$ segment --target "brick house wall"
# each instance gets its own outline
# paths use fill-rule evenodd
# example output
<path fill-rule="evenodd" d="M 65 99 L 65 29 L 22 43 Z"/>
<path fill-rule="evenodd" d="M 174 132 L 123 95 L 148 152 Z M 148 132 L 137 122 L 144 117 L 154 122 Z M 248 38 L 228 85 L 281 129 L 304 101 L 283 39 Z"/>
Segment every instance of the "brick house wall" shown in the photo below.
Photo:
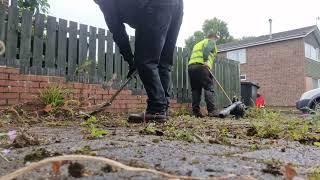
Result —
<path fill-rule="evenodd" d="M 107 90 L 103 89 L 102 85 L 77 83 L 67 83 L 63 77 L 54 77 L 34 75 L 25 75 L 19 73 L 19 69 L 0 66 L 0 109 L 4 109 L 16 104 L 38 100 L 41 91 L 50 86 L 60 84 L 58 85 L 69 90 L 69 99 L 77 100 L 81 102 L 83 107 L 89 108 L 95 105 L 98 105 L 109 100 L 111 96 L 115 94 L 116 90 Z M 107 112 L 116 113 L 141 112 L 145 110 L 147 97 L 145 96 L 133 95 L 130 90 L 123 90 L 114 102 L 112 106 L 106 109 Z M 178 104 L 176 100 L 171 100 L 171 109 L 172 111 L 189 108 L 189 104 Z"/>
<path fill-rule="evenodd" d="M 290 40 L 274 43 L 251 47 L 247 48 L 246 53 L 247 59 L 247 63 L 241 65 L 241 74 L 246 74 L 248 81 L 259 83 L 261 89 L 259 90 L 265 97 L 267 105 L 272 106 L 295 106 L 296 101 L 300 98 L 301 94 L 305 91 L 306 87 L 305 72 L 305 66 L 304 41 L 302 37 L 301 39 Z M 222 53 L 219 55 L 226 57 L 226 53 Z"/>

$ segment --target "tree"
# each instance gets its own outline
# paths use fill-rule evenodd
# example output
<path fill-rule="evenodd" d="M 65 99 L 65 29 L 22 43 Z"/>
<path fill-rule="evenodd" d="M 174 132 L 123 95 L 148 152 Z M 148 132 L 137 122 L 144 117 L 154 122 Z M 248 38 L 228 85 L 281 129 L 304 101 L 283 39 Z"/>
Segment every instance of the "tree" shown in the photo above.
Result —
<path fill-rule="evenodd" d="M 194 34 L 187 39 L 185 41 L 186 46 L 189 51 L 191 51 L 194 45 L 204 39 L 205 37 L 204 33 L 201 31 L 196 31 Z"/>
<path fill-rule="evenodd" d="M 227 23 L 217 18 L 213 18 L 205 21 L 202 27 L 202 31 L 198 31 L 196 32 L 185 41 L 186 45 L 186 49 L 187 48 L 190 50 L 192 50 L 193 46 L 197 43 L 204 39 L 209 33 L 214 32 L 218 37 L 217 44 L 223 44 L 229 42 L 234 41 L 234 39 L 230 34 L 228 30 Z"/>
<path fill-rule="evenodd" d="M 48 0 L 18 0 L 18 6 L 20 10 L 26 9 L 32 12 L 37 13 L 42 13 L 47 14 L 49 10 L 50 6 L 48 2 Z"/>

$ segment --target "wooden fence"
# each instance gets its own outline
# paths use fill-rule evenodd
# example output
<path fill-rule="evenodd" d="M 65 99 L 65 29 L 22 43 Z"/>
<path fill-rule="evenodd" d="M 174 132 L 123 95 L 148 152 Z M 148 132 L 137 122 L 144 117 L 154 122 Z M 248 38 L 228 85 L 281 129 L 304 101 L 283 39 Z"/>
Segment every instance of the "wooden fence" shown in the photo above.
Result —
<path fill-rule="evenodd" d="M 75 81 L 89 83 L 103 83 L 114 79 L 114 86 L 118 87 L 125 78 L 128 70 L 128 68 L 112 38 L 112 34 L 104 29 L 94 27 L 67 20 L 41 14 L 34 15 L 32 12 L 25 10 L 21 11 L 16 7 L 15 3 L 10 3 L 12 4 L 6 12 L 6 5 L 0 4 L 0 40 L 4 41 L 7 49 L 5 55 L 0 56 L 0 65 L 20 68 L 21 73 L 55 76 L 63 76 L 69 81 Z M 187 72 L 187 64 L 189 57 L 188 52 L 182 48 L 176 48 L 174 56 L 174 63 L 172 74 L 172 95 L 180 102 L 190 102 L 191 96 L 191 92 Z M 240 90 L 239 63 L 232 61 L 223 59 L 219 59 L 216 63 L 214 72 L 223 85 L 230 96 L 239 96 Z M 138 78 L 127 86 L 136 93 L 144 93 L 143 86 Z M 219 89 L 217 89 L 217 99 L 220 106 L 226 105 L 228 102 Z M 134 50 L 134 37 L 130 38 L 132 47 Z"/>

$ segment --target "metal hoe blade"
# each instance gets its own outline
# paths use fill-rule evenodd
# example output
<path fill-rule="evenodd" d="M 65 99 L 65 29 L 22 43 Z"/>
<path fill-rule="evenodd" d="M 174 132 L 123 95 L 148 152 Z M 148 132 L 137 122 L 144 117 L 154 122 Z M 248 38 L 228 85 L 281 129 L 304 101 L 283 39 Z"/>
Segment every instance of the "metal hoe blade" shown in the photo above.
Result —
<path fill-rule="evenodd" d="M 90 114 L 89 112 L 89 116 L 93 116 L 102 111 L 107 107 L 111 106 L 114 100 L 116 100 L 117 97 L 128 84 L 137 74 L 137 72 L 134 72 L 124 83 L 111 98 L 112 99 L 108 100 L 110 101 L 103 104 L 97 109 L 93 111 Z"/>

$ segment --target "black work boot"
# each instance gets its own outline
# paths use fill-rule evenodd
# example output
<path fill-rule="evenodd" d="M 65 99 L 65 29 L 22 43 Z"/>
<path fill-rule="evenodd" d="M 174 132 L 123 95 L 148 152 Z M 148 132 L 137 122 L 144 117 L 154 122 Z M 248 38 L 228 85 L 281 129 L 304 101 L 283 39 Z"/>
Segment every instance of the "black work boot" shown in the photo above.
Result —
<path fill-rule="evenodd" d="M 216 109 L 215 111 L 208 112 L 208 117 L 219 117 L 219 113 Z"/>
<path fill-rule="evenodd" d="M 205 116 L 200 112 L 202 111 L 193 111 L 193 116 L 195 116 L 197 118 L 204 118 Z"/>
<path fill-rule="evenodd" d="M 152 123 L 150 122 L 159 123 L 163 123 L 167 122 L 168 118 L 168 117 L 165 112 L 163 113 L 151 113 L 145 112 L 147 113 L 133 114 L 129 115 L 128 122 L 129 123 Z"/>

